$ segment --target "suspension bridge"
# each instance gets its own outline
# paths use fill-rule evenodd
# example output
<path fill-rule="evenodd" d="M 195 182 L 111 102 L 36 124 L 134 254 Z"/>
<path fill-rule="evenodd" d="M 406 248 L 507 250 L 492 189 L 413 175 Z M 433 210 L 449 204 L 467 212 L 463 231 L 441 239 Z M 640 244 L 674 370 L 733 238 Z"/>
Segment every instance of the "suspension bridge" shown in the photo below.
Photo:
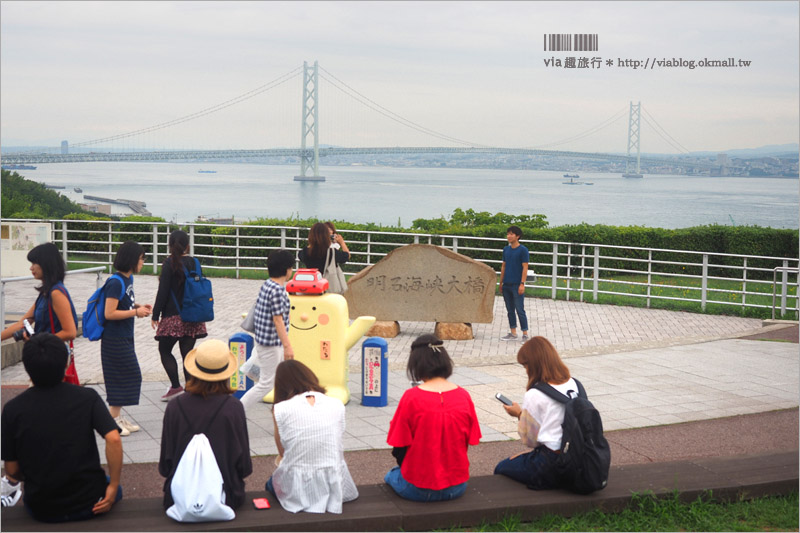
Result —
<path fill-rule="evenodd" d="M 630 103 L 628 126 L 628 145 L 626 154 L 621 154 L 552 150 L 536 148 L 509 148 L 481 145 L 439 133 L 398 115 L 356 91 L 330 73 L 327 78 L 336 83 L 335 87 L 352 97 L 357 94 L 363 105 L 401 125 L 460 146 L 427 147 L 423 146 L 333 147 L 319 147 L 319 67 L 316 61 L 312 66 L 305 62 L 302 68 L 303 82 L 301 138 L 300 148 L 153 150 L 110 150 L 99 147 L 106 143 L 141 136 L 207 116 L 242 102 L 284 83 L 298 73 L 299 68 L 259 88 L 217 105 L 183 117 L 142 129 L 71 145 L 64 141 L 56 154 L 46 151 L 5 153 L 2 157 L 3 165 L 22 165 L 56 163 L 164 161 L 285 157 L 294 157 L 300 159 L 300 174 L 294 177 L 299 181 L 325 181 L 324 177 L 319 175 L 319 160 L 327 156 L 364 155 L 441 154 L 474 154 L 532 156 L 603 160 L 626 163 L 626 175 L 640 177 L 641 164 L 670 165 L 701 170 L 718 169 L 718 165 L 708 162 L 642 157 L 640 147 L 641 104 Z M 651 117 L 660 130 L 655 131 L 677 149 L 687 153 L 686 149 L 681 146 Z M 604 123 L 574 137 L 576 139 L 595 133 L 610 124 L 609 120 Z M 70 148 L 84 150 L 93 146 L 98 147 L 88 152 L 70 152 Z"/>

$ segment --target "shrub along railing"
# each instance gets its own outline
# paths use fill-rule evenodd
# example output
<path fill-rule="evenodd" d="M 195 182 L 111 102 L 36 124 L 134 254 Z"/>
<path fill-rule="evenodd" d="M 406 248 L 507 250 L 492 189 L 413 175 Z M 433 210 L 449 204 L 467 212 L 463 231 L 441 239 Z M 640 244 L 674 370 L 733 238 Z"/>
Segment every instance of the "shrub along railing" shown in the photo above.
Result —
<path fill-rule="evenodd" d="M 798 315 L 798 258 L 760 256 L 725 253 L 522 239 L 532 255 L 530 265 L 538 279 L 527 283 L 528 295 L 669 308 L 671 302 L 690 302 L 698 311 L 705 311 L 709 305 L 716 306 L 715 311 L 762 315 L 773 307 L 779 309 L 781 317 Z M 202 223 L 176 225 L 161 221 L 137 219 L 132 221 L 92 220 L 52 220 L 53 240 L 58 245 L 70 267 L 111 265 L 118 245 L 125 240 L 136 240 L 144 246 L 148 255 L 146 261 L 155 275 L 168 254 L 167 239 L 172 230 L 182 228 L 190 235 L 191 250 L 208 274 L 235 277 L 266 276 L 266 259 L 271 250 L 285 248 L 297 253 L 307 242 L 308 228 L 246 224 L 225 225 Z M 339 229 L 351 252 L 351 260 L 343 267 L 348 276 L 376 263 L 394 249 L 409 244 L 420 243 L 438 245 L 485 263 L 499 273 L 502 260 L 501 252 L 507 241 L 500 238 L 422 233 Z M 4 224 L 27 221 L 3 219 Z M 772 305 L 773 290 L 777 297 Z"/>

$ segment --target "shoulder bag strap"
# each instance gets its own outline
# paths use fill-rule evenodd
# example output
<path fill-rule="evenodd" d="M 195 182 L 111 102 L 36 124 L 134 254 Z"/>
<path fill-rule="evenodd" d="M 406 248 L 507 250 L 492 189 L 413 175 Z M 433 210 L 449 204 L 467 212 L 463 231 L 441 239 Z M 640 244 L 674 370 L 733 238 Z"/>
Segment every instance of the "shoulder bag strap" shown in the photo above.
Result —
<path fill-rule="evenodd" d="M 335 252 L 333 247 L 329 247 L 326 256 L 326 260 L 323 272 L 323 275 L 327 273 L 332 271 L 335 266 Z M 327 280 L 327 275 L 325 276 Z"/>
<path fill-rule="evenodd" d="M 570 399 L 569 397 L 563 394 L 557 390 L 547 383 L 538 382 L 532 387 L 538 390 L 545 394 L 549 397 L 561 403 L 567 403 Z"/>
<path fill-rule="evenodd" d="M 49 311 L 50 325 L 51 333 L 55 334 L 54 330 L 54 320 L 52 306 L 52 302 L 51 298 L 48 298 L 48 307 Z M 68 344 L 69 348 L 68 352 L 68 356 L 67 367 L 72 363 L 74 356 L 74 347 L 73 340 L 70 340 Z M 60 291 L 62 289 L 55 289 Z"/>

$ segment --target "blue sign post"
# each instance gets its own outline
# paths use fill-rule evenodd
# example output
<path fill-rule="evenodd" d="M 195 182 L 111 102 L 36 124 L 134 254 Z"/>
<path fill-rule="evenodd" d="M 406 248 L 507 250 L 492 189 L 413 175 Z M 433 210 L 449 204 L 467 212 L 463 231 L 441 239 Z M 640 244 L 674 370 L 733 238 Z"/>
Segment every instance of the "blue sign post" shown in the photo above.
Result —
<path fill-rule="evenodd" d="M 370 337 L 362 343 L 362 405 L 376 407 L 388 406 L 388 344 L 385 339 L 378 337 Z"/>
<path fill-rule="evenodd" d="M 246 333 L 239 332 L 233 335 L 229 338 L 229 348 L 237 359 L 237 370 L 230 378 L 230 382 L 231 388 L 235 391 L 234 396 L 240 399 L 249 389 L 253 387 L 254 383 L 249 377 L 239 371 L 239 369 L 252 354 L 254 346 L 254 340 L 252 336 Z"/>

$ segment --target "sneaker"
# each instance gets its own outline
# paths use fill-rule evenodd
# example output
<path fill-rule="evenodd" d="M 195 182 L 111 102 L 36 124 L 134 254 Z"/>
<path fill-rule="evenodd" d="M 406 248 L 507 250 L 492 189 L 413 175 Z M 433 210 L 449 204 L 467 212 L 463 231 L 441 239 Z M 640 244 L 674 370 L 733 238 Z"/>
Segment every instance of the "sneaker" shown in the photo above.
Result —
<path fill-rule="evenodd" d="M 523 334 L 521 338 L 521 342 L 523 343 L 528 341 L 529 340 L 529 336 L 525 334 Z"/>
<path fill-rule="evenodd" d="M 180 386 L 176 388 L 174 387 L 169 388 L 167 392 L 161 397 L 161 402 L 166 402 L 176 396 L 180 394 L 185 390 Z"/>
<path fill-rule="evenodd" d="M 518 335 L 509 333 L 504 336 L 500 338 L 500 340 L 507 341 L 516 340 Z"/>
<path fill-rule="evenodd" d="M 6 476 L 2 476 L 0 483 L 2 487 L 2 494 L 0 498 L 3 507 L 10 507 L 15 505 L 20 499 L 22 495 L 22 485 L 19 481 L 16 484 L 12 485 Z"/>
<path fill-rule="evenodd" d="M 121 421 L 124 425 L 131 433 L 139 431 L 141 429 L 140 426 L 134 424 L 124 418 L 121 418 Z"/>
<path fill-rule="evenodd" d="M 119 417 L 114 419 L 114 420 L 118 427 L 120 433 L 120 437 L 129 436 L 131 432 L 123 425 L 121 421 L 121 417 Z"/>

